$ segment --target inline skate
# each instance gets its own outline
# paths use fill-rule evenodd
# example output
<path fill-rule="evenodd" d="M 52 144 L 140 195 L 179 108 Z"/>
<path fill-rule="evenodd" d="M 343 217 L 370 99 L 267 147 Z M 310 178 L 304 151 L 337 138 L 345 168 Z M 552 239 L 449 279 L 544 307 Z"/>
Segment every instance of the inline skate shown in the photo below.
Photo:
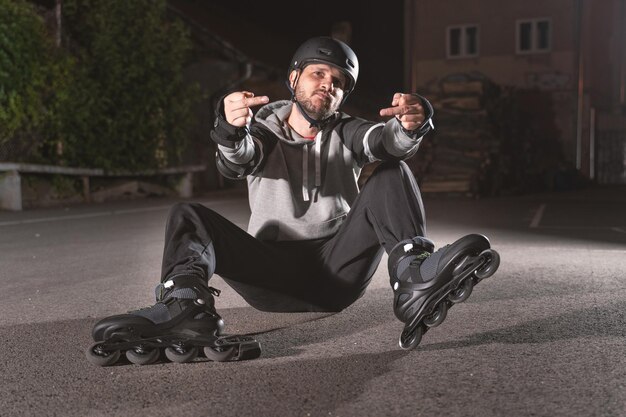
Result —
<path fill-rule="evenodd" d="M 470 295 L 475 285 L 482 280 L 494 274 L 498 268 L 500 261 L 500 255 L 490 247 L 490 243 L 486 236 L 478 234 L 469 234 L 433 253 L 434 243 L 427 238 L 419 237 L 399 242 L 390 252 L 388 261 L 390 280 L 394 293 L 394 312 L 397 318 L 406 324 L 399 339 L 399 344 L 402 349 L 409 350 L 418 346 L 424 333 L 430 328 L 438 326 L 445 320 L 449 308 L 455 304 L 465 301 Z"/>
<path fill-rule="evenodd" d="M 86 354 L 89 361 L 100 366 L 108 366 L 117 362 L 123 352 L 131 363 L 142 365 L 153 363 L 159 359 L 162 347 L 169 361 L 180 363 L 189 362 L 198 357 L 200 347 L 208 359 L 215 361 L 232 361 L 258 358 L 261 352 L 260 344 L 250 336 L 221 335 L 225 324 L 214 308 L 214 296 L 219 296 L 219 290 L 210 287 L 198 277 L 179 276 L 157 285 L 156 294 L 157 303 L 152 306 L 125 314 L 112 316 L 99 321 L 94 327 L 92 333 L 95 343 L 87 349 Z"/>

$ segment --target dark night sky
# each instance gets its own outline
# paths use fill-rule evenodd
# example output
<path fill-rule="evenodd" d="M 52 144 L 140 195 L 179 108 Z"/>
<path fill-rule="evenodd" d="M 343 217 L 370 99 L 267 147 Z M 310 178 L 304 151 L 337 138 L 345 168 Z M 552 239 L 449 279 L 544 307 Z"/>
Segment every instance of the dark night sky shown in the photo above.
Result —
<path fill-rule="evenodd" d="M 223 9 L 241 18 L 241 22 L 236 25 L 238 34 L 227 40 L 254 58 L 280 68 L 286 68 L 293 53 L 299 44 L 310 37 L 330 34 L 333 22 L 348 21 L 352 24 L 352 47 L 356 52 L 360 62 L 360 74 L 357 89 L 354 94 L 391 96 L 395 92 L 403 89 L 403 2 L 399 0 L 391 0 L 384 2 L 369 0 L 354 1 L 324 0 L 309 2 L 274 0 L 270 2 L 252 1 L 225 1 L 179 0 L 173 3 L 191 2 L 205 7 Z"/>
<path fill-rule="evenodd" d="M 348 21 L 352 24 L 352 39 L 351 46 L 356 52 L 360 62 L 360 72 L 358 84 L 353 96 L 374 97 L 391 97 L 394 92 L 403 90 L 403 0 L 319 0 L 308 2 L 293 0 L 273 0 L 269 1 L 247 0 L 167 0 L 176 7 L 189 6 L 205 14 L 216 14 L 221 21 L 208 28 L 254 59 L 286 70 L 294 50 L 304 41 L 310 37 L 330 34 L 333 22 Z M 55 0 L 30 0 L 48 8 L 54 7 Z"/>

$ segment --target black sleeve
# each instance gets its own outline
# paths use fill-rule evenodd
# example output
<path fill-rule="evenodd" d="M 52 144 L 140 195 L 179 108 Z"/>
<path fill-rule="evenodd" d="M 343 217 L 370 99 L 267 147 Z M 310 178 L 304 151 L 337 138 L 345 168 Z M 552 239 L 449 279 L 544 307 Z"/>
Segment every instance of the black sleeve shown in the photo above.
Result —
<path fill-rule="evenodd" d="M 371 144 L 371 138 L 381 135 L 384 124 L 365 120 L 357 117 L 346 117 L 339 120 L 333 128 L 337 133 L 341 139 L 343 143 L 352 153 L 359 166 L 363 166 L 367 163 L 373 161 L 366 152 L 364 140 L 369 131 L 368 144 Z M 381 152 L 377 152 L 376 159 L 382 160 L 390 159 L 392 155 L 382 155 Z M 382 142 L 382 140 L 378 140 L 375 142 Z M 381 145 L 381 149 L 384 150 Z"/>
<path fill-rule="evenodd" d="M 434 111 L 430 102 L 424 97 L 418 94 L 413 94 L 420 99 L 425 111 L 425 119 L 420 128 L 412 131 L 406 131 L 395 117 L 386 123 L 377 123 L 354 117 L 349 117 L 339 120 L 335 126 L 346 147 L 349 147 L 360 166 L 375 160 L 386 161 L 403 159 L 413 154 L 398 156 L 390 154 L 385 148 L 383 138 L 386 135 L 393 135 L 395 131 L 401 131 L 408 136 L 412 138 L 417 139 L 428 133 L 433 127 L 432 119 L 434 115 Z M 367 141 L 364 140 L 367 134 Z"/>
<path fill-rule="evenodd" d="M 236 127 L 227 122 L 224 115 L 223 104 L 223 96 L 219 101 L 215 112 L 213 129 L 211 130 L 210 135 L 211 139 L 217 144 L 230 148 L 234 148 L 238 142 L 244 139 L 249 132 L 248 127 Z"/>
<path fill-rule="evenodd" d="M 227 159 L 218 148 L 216 155 L 216 163 L 218 170 L 224 177 L 235 180 L 244 178 L 262 169 L 264 163 L 266 159 L 266 155 L 272 150 L 276 142 L 275 137 L 265 129 L 260 126 L 253 124 L 249 132 L 252 137 L 255 149 L 253 159 L 244 164 L 235 164 Z"/>

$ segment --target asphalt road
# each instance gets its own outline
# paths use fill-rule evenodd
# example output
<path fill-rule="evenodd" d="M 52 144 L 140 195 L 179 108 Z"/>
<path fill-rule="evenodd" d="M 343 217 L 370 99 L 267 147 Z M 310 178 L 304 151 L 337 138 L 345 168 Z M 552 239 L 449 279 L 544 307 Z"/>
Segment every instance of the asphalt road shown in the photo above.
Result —
<path fill-rule="evenodd" d="M 107 368 L 95 367 L 84 358 L 84 350 L 91 344 L 90 329 L 98 318 L 150 305 L 159 275 L 164 223 L 171 200 L 148 200 L 20 212 L 0 212 L 0 415 L 5 416 L 549 416 L 626 416 L 626 187 L 579 190 L 575 192 L 477 200 L 425 197 L 429 236 L 440 246 L 473 231 L 486 234 L 503 259 L 497 274 L 477 286 L 469 300 L 452 308 L 445 323 L 427 333 L 416 351 L 402 352 L 396 343 L 402 326 L 393 316 L 385 257 L 364 297 L 339 314 L 269 314 L 253 310 L 217 276 L 210 284 L 223 290 L 216 303 L 230 333 L 254 333 L 264 348 L 260 359 L 231 363 L 197 362 L 182 365 L 164 362 L 142 367 L 127 363 Z M 197 199 L 244 227 L 249 214 L 245 198 L 236 193 L 217 193 Z"/>

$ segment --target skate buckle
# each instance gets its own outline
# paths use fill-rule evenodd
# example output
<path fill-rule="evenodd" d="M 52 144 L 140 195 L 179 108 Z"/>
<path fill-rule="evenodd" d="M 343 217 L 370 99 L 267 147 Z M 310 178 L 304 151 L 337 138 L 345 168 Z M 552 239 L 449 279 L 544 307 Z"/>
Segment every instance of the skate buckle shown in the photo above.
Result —
<path fill-rule="evenodd" d="M 213 287 L 209 287 L 209 291 L 215 296 L 219 296 L 221 294 L 221 290 L 217 289 Z"/>

